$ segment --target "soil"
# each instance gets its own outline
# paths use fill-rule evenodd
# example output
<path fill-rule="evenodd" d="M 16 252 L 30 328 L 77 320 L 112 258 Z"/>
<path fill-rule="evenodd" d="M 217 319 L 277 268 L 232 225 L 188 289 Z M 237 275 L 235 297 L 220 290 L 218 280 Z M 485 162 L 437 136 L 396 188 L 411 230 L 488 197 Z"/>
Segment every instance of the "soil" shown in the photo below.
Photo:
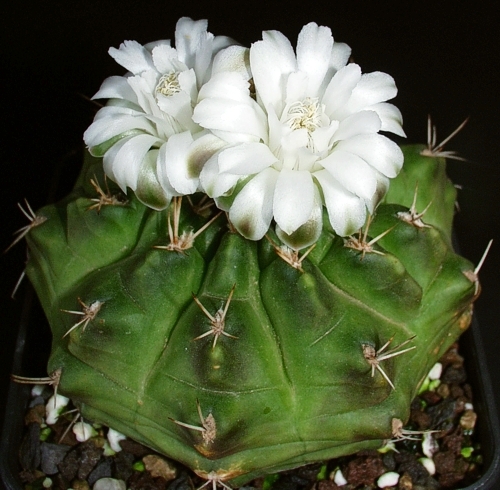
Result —
<path fill-rule="evenodd" d="M 410 490 L 454 489 L 466 487 L 479 479 L 482 471 L 482 453 L 474 434 L 476 419 L 471 388 L 467 381 L 463 360 L 455 343 L 440 361 L 443 368 L 439 381 L 431 381 L 428 390 L 420 393 L 412 403 L 410 419 L 397 440 L 384 451 L 365 451 L 349 456 L 306 466 L 255 480 L 244 486 L 245 490 L 344 490 L 386 488 Z M 25 417 L 26 429 L 19 453 L 22 470 L 21 477 L 26 490 L 45 489 L 104 490 L 119 489 L 142 490 L 190 490 L 209 484 L 186 468 L 129 439 L 120 441 L 121 451 L 111 454 L 106 449 L 106 427 L 97 427 L 97 435 L 84 442 L 78 442 L 70 426 L 76 415 L 74 411 L 61 416 L 54 425 L 47 426 L 45 422 L 45 405 L 51 392 L 47 389 L 42 395 L 33 398 Z M 421 438 L 426 440 L 425 449 Z"/>

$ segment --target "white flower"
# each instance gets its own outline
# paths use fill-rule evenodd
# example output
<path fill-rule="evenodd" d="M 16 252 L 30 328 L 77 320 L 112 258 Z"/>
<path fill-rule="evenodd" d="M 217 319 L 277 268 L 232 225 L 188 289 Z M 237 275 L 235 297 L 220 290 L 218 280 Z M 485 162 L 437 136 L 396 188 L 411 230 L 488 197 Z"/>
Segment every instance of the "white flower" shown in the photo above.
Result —
<path fill-rule="evenodd" d="M 129 72 L 124 76 L 113 76 L 105 80 L 93 99 L 110 99 L 107 105 L 98 111 L 94 121 L 84 134 L 85 142 L 94 156 L 104 156 L 104 171 L 126 192 L 127 187 L 131 188 L 142 202 L 155 209 L 165 209 L 172 197 L 197 192 L 199 185 L 199 173 L 204 163 L 213 153 L 224 145 L 223 141 L 193 122 L 192 113 L 200 88 L 210 77 L 215 56 L 218 55 L 220 69 L 245 70 L 242 60 L 244 49 L 236 45 L 224 51 L 234 42 L 225 37 L 215 37 L 207 31 L 207 20 L 194 21 L 188 18 L 181 18 L 177 23 L 175 34 L 175 49 L 169 41 L 159 41 L 142 46 L 135 41 L 125 41 L 118 49 L 110 48 L 109 54 Z"/>
<path fill-rule="evenodd" d="M 242 235 L 253 240 L 262 238 L 274 218 L 278 235 L 290 247 L 300 249 L 316 241 L 322 231 L 322 206 L 326 205 L 331 225 L 336 233 L 343 236 L 351 234 L 361 228 L 365 221 L 367 211 L 372 212 L 388 188 L 389 180 L 397 175 L 403 163 L 403 154 L 396 144 L 377 132 L 383 130 L 403 136 L 401 113 L 394 105 L 385 102 L 396 95 L 397 91 L 393 78 L 381 72 L 362 74 L 359 66 L 353 63 L 347 64 L 351 49 L 343 43 L 335 43 L 329 28 L 311 23 L 303 27 L 298 38 L 296 55 L 288 39 L 278 31 L 263 32 L 263 39 L 250 47 L 250 68 L 253 78 L 250 83 L 235 72 L 218 72 L 200 89 L 199 102 L 194 111 L 194 120 L 228 142 L 230 146 L 219 151 L 208 160 L 200 175 L 202 187 L 229 215 L 230 220 Z"/>

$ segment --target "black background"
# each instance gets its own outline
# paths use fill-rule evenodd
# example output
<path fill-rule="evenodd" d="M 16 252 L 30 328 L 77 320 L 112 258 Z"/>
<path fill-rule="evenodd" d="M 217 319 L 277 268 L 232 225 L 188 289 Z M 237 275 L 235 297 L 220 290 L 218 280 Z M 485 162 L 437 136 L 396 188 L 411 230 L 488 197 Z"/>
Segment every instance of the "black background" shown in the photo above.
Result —
<path fill-rule="evenodd" d="M 71 180 L 78 171 L 83 132 L 92 120 L 96 107 L 86 99 L 94 94 L 105 77 L 124 72 L 106 53 L 110 46 L 118 47 L 125 38 L 144 42 L 173 37 L 176 20 L 182 16 L 209 19 L 209 32 L 228 35 L 247 45 L 261 38 L 261 30 L 276 29 L 288 36 L 294 44 L 301 27 L 310 21 L 331 27 L 336 40 L 348 43 L 353 48 L 353 57 L 365 72 L 381 70 L 395 77 L 400 92 L 394 103 L 401 109 L 409 142 L 426 142 L 427 115 L 431 114 L 438 129 L 438 138 L 444 138 L 469 115 L 470 122 L 448 147 L 467 158 L 467 162 L 450 161 L 448 170 L 454 182 L 461 186 L 456 228 L 463 255 L 477 264 L 490 238 L 496 239 L 480 274 L 483 290 L 476 309 L 485 343 L 486 361 L 491 368 L 498 405 L 500 401 L 500 380 L 497 375 L 500 352 L 499 316 L 500 310 L 500 222 L 499 91 L 500 45 L 497 40 L 498 18 L 495 2 L 424 1 L 316 2 L 300 0 L 286 2 L 184 1 L 42 1 L 26 0 L 2 7 L 2 92 L 0 169 L 1 175 L 0 210 L 1 250 L 9 245 L 14 231 L 27 223 L 15 204 L 27 198 L 35 209 L 47 202 L 55 170 L 63 163 L 65 178 Z M 22 270 L 25 257 L 25 244 L 19 244 L 0 257 L 0 366 L 0 412 L 2 416 L 15 339 L 25 288 L 20 288 L 14 301 L 10 294 Z"/>

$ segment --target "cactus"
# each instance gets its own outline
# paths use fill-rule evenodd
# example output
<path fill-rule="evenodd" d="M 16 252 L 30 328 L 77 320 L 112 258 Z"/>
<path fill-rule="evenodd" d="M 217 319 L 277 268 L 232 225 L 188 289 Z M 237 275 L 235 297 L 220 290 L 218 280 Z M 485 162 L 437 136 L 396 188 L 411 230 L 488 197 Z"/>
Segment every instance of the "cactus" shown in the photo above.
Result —
<path fill-rule="evenodd" d="M 202 476 L 240 484 L 258 475 L 379 446 L 392 437 L 392 419 L 407 420 L 411 401 L 429 369 L 468 326 L 477 289 L 471 263 L 455 254 L 450 246 L 450 222 L 456 191 L 446 176 L 444 159 L 422 156 L 420 146 L 404 147 L 405 165 L 364 233 L 344 240 L 327 228 L 307 256 L 294 253 L 279 247 L 276 235 L 256 241 L 246 240 L 228 226 L 227 219 L 210 208 L 199 215 L 198 197 L 173 201 L 168 210 L 157 212 L 140 203 L 134 196 L 97 207 L 93 200 L 100 198 L 91 182 L 105 182 L 100 161 L 88 156 L 79 180 L 69 197 L 36 213 L 47 219 L 27 235 L 30 253 L 26 271 L 34 284 L 53 331 L 53 345 L 48 372 L 61 371 L 58 391 L 73 399 L 84 418 L 99 421 L 191 467 Z M 169 245 L 184 234 L 197 230 L 215 217 L 214 221 L 184 250 Z M 437 196 L 423 217 L 415 216 L 429 204 L 428 195 Z"/>
<path fill-rule="evenodd" d="M 123 150 L 134 138 L 160 143 L 160 124 L 151 137 L 149 121 L 136 131 L 116 123 L 124 132 L 115 136 L 101 123 L 111 112 L 102 113 L 85 138 L 97 142 L 85 156 L 82 172 L 71 193 L 60 202 L 30 214 L 31 225 L 24 230 L 30 251 L 26 271 L 35 287 L 54 335 L 48 370 L 60 393 L 71 398 L 84 418 L 100 422 L 186 465 L 215 485 L 240 485 L 254 477 L 383 445 L 388 439 L 401 437 L 401 423 L 408 419 L 410 404 L 430 368 L 468 326 L 479 287 L 473 265 L 453 252 L 451 236 L 456 190 L 446 175 L 445 159 L 416 144 L 400 148 L 375 134 L 360 138 L 367 144 L 375 142 L 389 165 L 373 170 L 371 197 L 360 198 L 362 213 L 341 223 L 332 216 L 330 193 L 331 177 L 310 167 L 315 178 L 310 195 L 320 208 L 292 226 L 294 218 L 275 208 L 276 226 L 257 233 L 235 208 L 243 187 L 253 181 L 247 175 L 233 179 L 231 190 L 218 192 L 213 157 L 228 152 L 202 112 L 189 108 L 192 118 L 205 128 L 191 137 L 189 131 L 170 135 L 166 144 L 143 154 L 143 166 L 134 172 L 121 169 Z M 307 98 L 291 109 L 287 128 L 307 136 L 303 150 L 312 152 L 318 143 L 312 135 L 324 119 L 316 99 Z M 175 149 L 174 161 L 189 144 L 196 146 L 188 159 L 194 174 L 179 184 L 178 175 L 163 175 L 161 167 L 169 150 Z M 381 128 L 399 133 L 396 108 L 379 103 L 362 116 L 375 133 Z M 131 111 L 122 88 L 110 90 L 110 84 L 102 87 L 101 96 L 116 98 L 109 111 Z M 159 77 L 159 102 L 183 89 L 172 74 Z M 198 100 L 202 108 L 213 88 L 200 88 Z M 254 170 L 256 175 L 286 172 L 277 162 L 272 170 Z M 392 93 L 393 82 L 379 74 L 374 77 Z M 324 39 L 325 31 L 310 23 L 306 28 Z M 190 159 L 201 148 L 207 154 L 204 161 Z M 116 50 L 115 56 L 126 67 L 131 62 Z M 361 218 L 364 225 L 356 234 L 349 231 Z M 342 141 L 327 148 L 331 153 L 342 147 Z M 343 44 L 335 53 L 348 58 Z M 223 68 L 214 64 L 214 81 Z M 404 156 L 404 166 L 399 173 L 400 154 Z M 257 93 L 262 82 L 255 76 Z M 338 126 L 346 139 L 346 126 Z M 253 152 L 258 143 L 248 144 Z"/>

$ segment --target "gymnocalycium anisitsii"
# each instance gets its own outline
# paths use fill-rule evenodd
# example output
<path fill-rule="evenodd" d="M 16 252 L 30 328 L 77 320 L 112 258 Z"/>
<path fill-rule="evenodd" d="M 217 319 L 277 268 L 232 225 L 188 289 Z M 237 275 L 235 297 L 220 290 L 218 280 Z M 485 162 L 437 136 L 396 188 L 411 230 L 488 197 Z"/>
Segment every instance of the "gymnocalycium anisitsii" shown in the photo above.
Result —
<path fill-rule="evenodd" d="M 83 137 L 88 148 L 80 176 L 69 195 L 56 204 L 25 212 L 31 223 L 19 233 L 27 239 L 29 254 L 26 271 L 38 294 L 54 336 L 48 371 L 59 393 L 71 399 L 85 419 L 100 422 L 192 468 L 213 485 L 240 485 L 254 477 L 383 445 L 409 416 L 410 404 L 430 368 L 470 324 L 473 303 L 479 293 L 478 269 L 453 251 L 451 233 L 457 190 L 446 175 L 445 157 L 455 156 L 431 140 L 428 145 L 400 145 L 381 133 L 404 137 L 401 112 L 388 101 L 397 95 L 394 79 L 383 72 L 363 73 L 357 64 L 349 61 L 350 47 L 334 40 L 329 28 L 310 23 L 302 28 L 295 48 L 281 32 L 268 31 L 249 48 L 207 31 L 207 22 L 180 18 L 173 41 L 160 41 L 144 45 L 129 40 L 108 52 L 128 73 L 106 79 L 93 99 L 107 99 Z"/>

